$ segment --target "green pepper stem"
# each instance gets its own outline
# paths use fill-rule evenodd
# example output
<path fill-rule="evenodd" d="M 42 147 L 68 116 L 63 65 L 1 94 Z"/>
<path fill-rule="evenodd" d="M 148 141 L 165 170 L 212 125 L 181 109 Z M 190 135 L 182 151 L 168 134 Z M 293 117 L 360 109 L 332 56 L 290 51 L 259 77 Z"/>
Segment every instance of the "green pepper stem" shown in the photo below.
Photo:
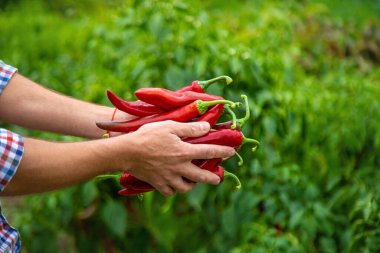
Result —
<path fill-rule="evenodd" d="M 244 162 L 243 158 L 241 156 L 238 152 L 235 152 L 235 154 L 238 158 L 239 159 L 238 166 L 242 166 Z"/>
<path fill-rule="evenodd" d="M 229 177 L 231 178 L 235 181 L 236 185 L 235 187 L 236 189 L 240 189 L 241 187 L 241 183 L 238 177 L 234 174 L 225 170 L 224 171 L 224 178 L 228 178 Z"/>
<path fill-rule="evenodd" d="M 252 152 L 256 151 L 256 150 L 260 144 L 260 142 L 256 140 L 251 138 L 246 138 L 243 134 L 243 138 L 242 145 L 243 145 L 247 143 L 251 143 L 256 144 L 252 149 Z"/>
<path fill-rule="evenodd" d="M 96 177 L 95 178 L 96 181 L 100 181 L 104 180 L 111 179 L 119 180 L 120 175 L 112 174 L 108 174 L 106 175 L 100 175 Z"/>
<path fill-rule="evenodd" d="M 246 95 L 241 95 L 241 96 L 244 100 L 245 103 L 246 113 L 244 117 L 237 120 L 237 123 L 241 130 L 243 126 L 250 118 L 250 109 L 248 99 Z"/>
<path fill-rule="evenodd" d="M 218 76 L 220 77 L 216 77 L 212 79 L 204 81 L 198 81 L 198 85 L 202 87 L 201 88 L 206 91 L 211 84 L 223 79 L 226 81 L 227 85 L 228 85 L 233 82 L 232 78 L 228 76 Z"/>
<path fill-rule="evenodd" d="M 225 105 L 224 107 L 225 109 L 228 113 L 229 114 L 230 114 L 232 118 L 232 122 L 231 129 L 235 129 L 237 125 L 237 122 L 236 115 L 232 110 L 229 105 Z"/>
<path fill-rule="evenodd" d="M 200 114 L 204 114 L 208 109 L 210 107 L 219 104 L 226 104 L 230 106 L 231 108 L 235 108 L 236 107 L 236 103 L 233 102 L 228 100 L 221 100 L 205 101 L 199 100 L 198 99 L 197 104 L 198 102 L 197 107 Z"/>

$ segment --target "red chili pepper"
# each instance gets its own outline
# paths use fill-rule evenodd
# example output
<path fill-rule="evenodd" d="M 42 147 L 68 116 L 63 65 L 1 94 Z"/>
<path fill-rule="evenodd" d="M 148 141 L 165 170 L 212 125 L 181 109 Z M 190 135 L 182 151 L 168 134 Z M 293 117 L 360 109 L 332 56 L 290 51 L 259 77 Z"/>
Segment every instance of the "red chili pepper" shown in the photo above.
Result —
<path fill-rule="evenodd" d="M 126 101 L 120 98 L 113 93 L 109 90 L 107 90 L 107 95 L 112 104 L 118 109 L 132 115 L 143 117 L 144 116 L 148 116 L 156 114 L 161 113 L 165 110 L 155 105 L 150 104 L 142 101 Z M 193 81 L 191 84 L 176 91 L 176 93 L 180 93 L 188 91 L 191 91 L 200 93 L 204 93 L 208 86 L 216 81 L 224 79 L 228 85 L 233 81 L 230 77 L 226 76 L 220 76 L 206 81 Z M 172 109 L 174 108 L 169 108 Z"/>
<path fill-rule="evenodd" d="M 226 100 L 204 101 L 198 100 L 175 110 L 156 115 L 140 118 L 134 119 L 129 121 L 117 122 L 112 121 L 98 122 L 96 123 L 99 128 L 110 131 L 117 132 L 123 132 L 125 133 L 137 130 L 137 129 L 146 124 L 154 122 L 169 120 L 180 122 L 186 122 L 191 120 L 200 115 L 205 113 L 209 107 L 219 104 L 228 104 L 235 108 L 235 104 L 230 101 Z"/>
<path fill-rule="evenodd" d="M 209 123 L 210 124 L 210 128 L 212 128 L 218 120 L 223 112 L 224 105 L 223 104 L 219 104 L 212 107 L 212 108 L 207 111 L 207 112 L 197 119 L 197 122 L 205 121 Z"/>
<path fill-rule="evenodd" d="M 134 92 L 136 97 L 140 100 L 150 104 L 155 105 L 161 108 L 169 110 L 183 106 L 197 100 L 208 101 L 219 100 L 224 98 L 218 96 L 209 94 L 196 92 L 193 91 L 177 92 L 162 88 L 142 88 Z"/>
<path fill-rule="evenodd" d="M 215 166 L 212 170 L 209 171 L 219 176 L 221 180 L 219 181 L 222 182 L 223 182 L 225 178 L 229 177 L 233 179 L 234 180 L 236 184 L 235 187 L 236 189 L 240 189 L 241 187 L 241 183 L 238 177 L 234 174 L 225 170 L 221 165 L 217 165 L 219 166 Z"/>
<path fill-rule="evenodd" d="M 156 189 L 148 183 L 144 181 L 140 180 L 131 174 L 128 174 L 130 173 L 124 171 L 120 177 L 120 185 L 126 188 L 136 190 L 142 190 L 146 191 L 153 190 Z"/>
<path fill-rule="evenodd" d="M 118 194 L 124 196 L 135 195 L 145 193 L 151 191 L 149 190 L 150 191 L 142 190 L 137 190 L 126 188 L 125 189 L 119 190 Z"/>
<path fill-rule="evenodd" d="M 231 83 L 232 81 L 232 79 L 228 76 L 221 76 L 205 81 L 194 81 L 189 85 L 178 90 L 177 92 L 193 91 L 195 92 L 204 93 L 205 91 L 209 86 L 211 84 L 219 80 L 225 79 L 224 80 L 226 81 L 227 85 Z"/>
<path fill-rule="evenodd" d="M 154 105 L 141 101 L 126 101 L 122 99 L 109 90 L 107 90 L 107 96 L 111 103 L 118 109 L 132 115 L 139 116 L 148 116 L 156 114 L 163 113 L 165 110 Z"/>
<path fill-rule="evenodd" d="M 209 159 L 205 160 L 201 159 L 195 160 L 192 161 L 193 164 L 201 168 L 206 170 L 210 170 L 214 167 L 218 165 L 218 164 L 222 162 L 222 159 L 220 158 L 212 158 L 214 159 Z"/>
<path fill-rule="evenodd" d="M 209 171 L 217 175 L 220 179 L 220 183 L 224 181 L 225 178 L 230 177 L 235 180 L 236 186 L 234 186 L 238 189 L 242 188 L 241 187 L 241 183 L 238 177 L 234 174 L 225 170 L 220 164 L 222 160 L 223 159 L 216 158 L 214 159 L 204 160 L 200 165 L 201 168 Z"/>
<path fill-rule="evenodd" d="M 211 144 L 229 146 L 238 149 L 240 148 L 240 146 L 246 143 L 253 143 L 257 145 L 252 149 L 254 150 L 258 147 L 259 143 L 258 141 L 254 139 L 246 138 L 241 131 L 237 130 L 229 129 L 222 129 L 220 130 L 210 131 L 210 132 L 203 136 L 199 137 L 188 137 L 181 139 L 184 141 L 193 144 Z"/>

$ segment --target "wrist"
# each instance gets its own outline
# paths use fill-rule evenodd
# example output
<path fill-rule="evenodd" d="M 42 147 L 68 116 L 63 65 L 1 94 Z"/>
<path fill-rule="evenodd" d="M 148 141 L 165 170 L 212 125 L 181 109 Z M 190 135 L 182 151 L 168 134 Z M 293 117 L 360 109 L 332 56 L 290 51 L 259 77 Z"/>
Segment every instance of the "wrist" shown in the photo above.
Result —
<path fill-rule="evenodd" d="M 130 170 L 131 152 L 131 148 L 132 144 L 129 140 L 129 136 L 122 136 L 114 137 L 102 140 L 99 140 L 101 145 L 99 149 L 101 154 L 100 155 L 105 163 L 105 168 L 106 172 L 116 172 L 124 170 Z"/>

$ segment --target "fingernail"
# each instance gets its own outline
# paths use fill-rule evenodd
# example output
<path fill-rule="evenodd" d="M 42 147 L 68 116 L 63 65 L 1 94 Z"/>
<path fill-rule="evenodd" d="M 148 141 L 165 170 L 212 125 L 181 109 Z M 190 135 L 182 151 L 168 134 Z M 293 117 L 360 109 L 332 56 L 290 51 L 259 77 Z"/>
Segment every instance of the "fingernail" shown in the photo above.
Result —
<path fill-rule="evenodd" d="M 208 131 L 210 128 L 210 126 L 208 122 L 201 122 L 200 125 L 201 130 L 204 131 Z"/>

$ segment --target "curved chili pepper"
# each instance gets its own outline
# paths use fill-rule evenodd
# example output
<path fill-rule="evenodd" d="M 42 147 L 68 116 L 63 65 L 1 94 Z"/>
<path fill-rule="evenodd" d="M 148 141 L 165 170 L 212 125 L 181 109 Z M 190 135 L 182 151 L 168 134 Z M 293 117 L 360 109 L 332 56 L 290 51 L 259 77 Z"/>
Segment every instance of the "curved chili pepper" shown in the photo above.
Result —
<path fill-rule="evenodd" d="M 156 114 L 162 113 L 166 111 L 161 108 L 142 101 L 126 101 L 122 99 L 116 95 L 110 90 L 107 90 L 107 96 L 111 103 L 118 109 L 129 114 L 137 116 L 148 116 Z"/>
<path fill-rule="evenodd" d="M 200 168 L 207 170 L 217 175 L 220 179 L 220 183 L 223 182 L 226 177 L 230 177 L 233 178 L 236 184 L 235 188 L 240 189 L 241 187 L 241 183 L 238 177 L 234 174 L 225 170 L 220 164 L 222 160 L 223 159 L 217 158 L 213 158 L 215 159 L 203 160 L 197 160 Z M 198 162 L 201 161 L 200 163 Z"/>
<path fill-rule="evenodd" d="M 178 90 L 177 92 L 193 91 L 195 92 L 204 93 L 207 88 L 208 88 L 210 84 L 215 83 L 215 82 L 223 79 L 226 81 L 227 85 L 231 83 L 232 83 L 233 79 L 228 76 L 220 76 L 209 80 L 203 81 L 194 81 L 189 85 Z"/>
<path fill-rule="evenodd" d="M 151 190 L 145 191 L 147 190 L 137 190 L 126 188 L 121 190 L 120 191 L 119 189 L 118 194 L 124 196 L 135 195 L 145 193 L 150 191 Z"/>
<path fill-rule="evenodd" d="M 225 178 L 229 177 L 235 180 L 236 184 L 235 188 L 238 189 L 242 188 L 241 187 L 241 183 L 238 177 L 234 174 L 225 170 L 221 165 L 217 165 L 219 166 L 216 166 L 212 169 L 209 171 L 219 176 L 221 180 L 219 181 L 222 182 L 223 182 Z"/>
<path fill-rule="evenodd" d="M 209 170 L 216 166 L 222 162 L 222 159 L 220 158 L 215 158 L 211 159 L 206 159 L 208 160 L 201 159 L 193 160 L 192 163 L 197 166 L 203 169 L 208 170 Z"/>
<path fill-rule="evenodd" d="M 200 137 L 188 137 L 181 139 L 184 141 L 193 144 L 211 144 L 229 146 L 238 149 L 246 143 L 252 143 L 257 145 L 251 150 L 255 151 L 259 145 L 258 141 L 254 139 L 246 138 L 241 131 L 237 130 L 229 129 L 222 129 L 220 130 L 211 131 L 205 135 Z"/>
<path fill-rule="evenodd" d="M 120 180 L 120 185 L 124 187 L 129 189 L 149 191 L 150 190 L 154 190 L 155 188 L 148 183 L 144 181 L 140 180 L 131 174 L 130 174 L 127 172 L 123 171 L 121 176 L 120 177 L 119 182 Z"/>
<path fill-rule="evenodd" d="M 144 116 L 148 116 L 161 113 L 165 110 L 152 104 L 141 101 L 126 101 L 117 96 L 111 91 L 107 89 L 107 96 L 110 101 L 116 108 L 129 114 L 142 117 Z M 223 79 L 224 79 L 228 85 L 232 82 L 231 78 L 227 76 L 221 76 L 205 81 L 194 81 L 189 85 L 180 89 L 174 92 L 179 93 L 190 91 L 201 93 L 205 93 L 205 91 L 209 85 Z M 169 108 L 172 109 L 174 108 Z"/>
<path fill-rule="evenodd" d="M 183 106 L 197 100 L 208 101 L 219 100 L 224 98 L 218 96 L 209 94 L 196 92 L 193 91 L 177 92 L 162 88 L 142 88 L 134 92 L 136 97 L 140 100 L 150 104 L 155 105 L 161 108 L 169 110 Z"/>
<path fill-rule="evenodd" d="M 125 133 L 133 131 L 148 123 L 156 122 L 160 121 L 171 120 L 179 122 L 186 122 L 196 117 L 205 113 L 209 107 L 219 104 L 228 104 L 235 108 L 236 104 L 232 102 L 227 100 L 223 100 L 205 101 L 198 100 L 172 111 L 156 115 L 140 118 L 135 119 L 128 121 L 117 122 L 113 121 L 96 122 L 97 126 L 102 129 L 115 132 L 123 132 Z"/>
<path fill-rule="evenodd" d="M 212 128 L 218 120 L 223 112 L 224 106 L 223 104 L 219 104 L 212 107 L 212 108 L 207 111 L 207 112 L 197 119 L 197 122 L 205 121 L 209 123 L 210 124 L 210 128 Z"/>
<path fill-rule="evenodd" d="M 226 122 L 220 123 L 214 125 L 214 129 L 218 130 L 219 129 L 234 129 L 241 130 L 244 124 L 249 120 L 250 116 L 250 109 L 248 99 L 246 95 L 245 95 L 240 96 L 244 99 L 245 103 L 246 112 L 244 117 L 236 120 L 233 116 L 233 119 L 231 120 Z M 235 123 L 234 124 L 234 119 L 237 122 Z"/>

